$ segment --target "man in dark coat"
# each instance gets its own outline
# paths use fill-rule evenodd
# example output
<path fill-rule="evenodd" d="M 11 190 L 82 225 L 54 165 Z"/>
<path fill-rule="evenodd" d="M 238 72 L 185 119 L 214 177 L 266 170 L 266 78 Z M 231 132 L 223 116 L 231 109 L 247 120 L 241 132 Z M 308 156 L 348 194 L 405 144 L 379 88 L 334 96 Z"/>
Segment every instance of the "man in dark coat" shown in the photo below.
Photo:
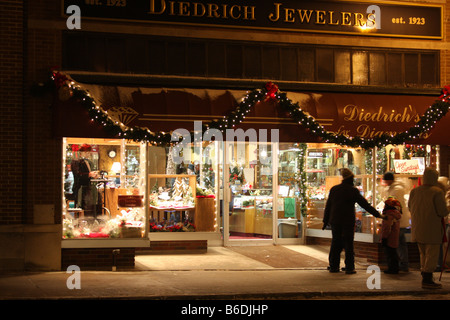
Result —
<path fill-rule="evenodd" d="M 324 212 L 323 225 L 324 230 L 329 223 L 332 231 L 332 239 L 329 256 L 329 272 L 339 272 L 340 256 L 343 249 L 345 250 L 345 269 L 347 274 L 351 274 L 356 273 L 354 262 L 354 251 L 353 244 L 355 228 L 355 202 L 368 212 L 378 218 L 382 215 L 373 207 L 371 206 L 354 185 L 354 176 L 351 170 L 345 168 L 341 170 L 342 179 L 342 183 L 331 188 Z"/>

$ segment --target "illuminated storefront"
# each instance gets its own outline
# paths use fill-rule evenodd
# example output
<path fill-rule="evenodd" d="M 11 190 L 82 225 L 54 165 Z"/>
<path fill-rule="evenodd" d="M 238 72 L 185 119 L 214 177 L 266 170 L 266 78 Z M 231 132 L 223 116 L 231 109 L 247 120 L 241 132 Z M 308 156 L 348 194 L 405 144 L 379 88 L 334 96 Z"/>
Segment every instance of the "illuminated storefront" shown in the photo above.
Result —
<path fill-rule="evenodd" d="M 10 45 L 3 47 L 5 63 L 0 67 L 11 81 L 5 81 L 4 128 L 12 142 L 2 145 L 2 160 L 8 183 L 3 187 L 4 214 L 0 216 L 0 237 L 5 245 L 0 265 L 15 270 L 59 270 L 73 264 L 86 268 L 111 268 L 112 251 L 120 248 L 125 267 L 132 267 L 137 250 L 192 249 L 191 243 L 202 252 L 209 246 L 318 243 L 329 244 L 330 230 L 321 230 L 323 207 L 330 187 L 339 181 L 338 169 L 345 166 L 354 168 L 359 190 L 376 206 L 382 196 L 380 182 L 384 170 L 392 170 L 410 189 L 420 182 L 414 167 L 431 164 L 447 177 L 449 172 L 448 115 L 438 121 L 429 135 L 403 137 L 428 110 L 432 123 L 440 111 L 431 107 L 449 81 L 447 42 L 450 26 L 443 21 L 449 14 L 449 1 L 414 2 L 406 1 L 286 1 L 282 3 L 225 1 L 58 1 L 38 0 L 19 3 L 0 5 L 17 34 L 5 35 Z M 256 141 L 232 139 L 206 139 L 172 160 L 170 135 L 176 128 L 194 132 L 196 120 L 202 125 L 233 125 L 249 134 L 256 129 Z M 377 220 L 358 210 L 356 242 L 378 247 Z M 401 137 L 395 141 L 362 144 L 387 134 Z M 47 83 L 51 66 L 62 73 Z M 85 92 L 66 87 L 66 76 Z M 252 96 L 250 105 L 241 103 L 259 90 L 262 96 Z M 273 81 L 280 90 L 264 86 Z M 75 179 L 74 172 L 81 167 L 82 174 Z M 47 94 L 56 85 L 55 95 Z M 345 137 L 357 137 L 348 142 Z"/>
<path fill-rule="evenodd" d="M 447 108 L 447 96 L 437 97 L 354 94 L 281 92 L 275 84 L 269 83 L 262 89 L 246 91 L 110 87 L 77 83 L 56 70 L 53 79 L 64 79 L 64 85 L 57 88 L 59 93 L 69 90 L 73 99 L 58 101 L 55 116 L 60 118 L 69 103 L 75 112 L 72 122 L 85 110 L 91 119 L 87 124 L 74 126 L 62 120 L 55 130 L 75 135 L 91 131 L 96 127 L 107 132 L 116 130 L 116 139 L 82 138 L 64 138 L 65 187 L 69 186 L 74 172 L 72 163 L 87 158 L 94 173 L 91 180 L 97 211 L 86 214 L 90 210 L 66 187 L 64 198 L 64 240 L 95 238 L 121 239 L 130 238 L 152 241 L 194 239 L 206 240 L 215 245 L 305 243 L 308 237 L 330 238 L 330 230 L 322 230 L 324 209 L 329 190 L 341 181 L 339 170 L 347 167 L 354 172 L 356 187 L 367 200 L 381 211 L 384 194 L 381 176 L 388 171 L 396 173 L 396 179 L 405 185 L 406 194 L 420 183 L 420 176 L 425 166 L 435 166 L 439 158 L 439 144 L 445 144 L 446 136 L 442 134 L 449 120 L 439 111 Z M 356 241 L 377 244 L 380 222 L 357 206 L 356 211 Z M 115 97 L 107 92 L 116 92 L 127 105 L 123 106 L 114 105 Z M 415 137 L 425 145 L 411 145 L 407 143 Z M 181 113 L 187 105 L 193 106 L 188 115 Z M 146 110 L 147 105 L 157 106 L 150 115 Z M 88 147 L 90 152 L 88 156 L 82 152 Z M 403 142 L 393 146 L 390 141 Z"/>

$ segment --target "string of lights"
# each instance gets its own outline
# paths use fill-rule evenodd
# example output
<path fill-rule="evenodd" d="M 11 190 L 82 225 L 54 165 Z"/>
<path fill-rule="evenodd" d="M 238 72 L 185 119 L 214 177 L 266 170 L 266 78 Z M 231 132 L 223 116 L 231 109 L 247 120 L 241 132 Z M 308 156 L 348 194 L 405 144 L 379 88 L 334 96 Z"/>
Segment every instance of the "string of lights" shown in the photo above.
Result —
<path fill-rule="evenodd" d="M 235 109 L 221 119 L 203 124 L 203 132 L 213 128 L 222 132 L 234 128 L 244 121 L 246 116 L 256 104 L 264 100 L 275 100 L 282 109 L 288 112 L 294 121 L 319 138 L 322 142 L 333 143 L 344 146 L 368 149 L 385 146 L 390 144 L 397 145 L 412 142 L 425 133 L 429 132 L 440 119 L 446 115 L 450 108 L 450 86 L 445 86 L 437 100 L 428 108 L 415 125 L 403 132 L 393 135 L 384 133 L 374 138 L 353 137 L 329 132 L 319 123 L 299 106 L 298 102 L 292 102 L 285 92 L 281 92 L 276 84 L 269 82 L 261 89 L 255 89 L 248 92 Z M 91 119 L 101 125 L 110 135 L 139 142 L 147 142 L 152 145 L 170 146 L 180 142 L 173 142 L 171 132 L 154 132 L 147 128 L 137 127 L 129 127 L 114 119 L 100 106 L 96 102 L 87 90 L 61 72 L 53 70 L 51 77 L 54 85 L 57 90 L 65 92 L 64 96 L 77 99 L 87 110 Z"/>

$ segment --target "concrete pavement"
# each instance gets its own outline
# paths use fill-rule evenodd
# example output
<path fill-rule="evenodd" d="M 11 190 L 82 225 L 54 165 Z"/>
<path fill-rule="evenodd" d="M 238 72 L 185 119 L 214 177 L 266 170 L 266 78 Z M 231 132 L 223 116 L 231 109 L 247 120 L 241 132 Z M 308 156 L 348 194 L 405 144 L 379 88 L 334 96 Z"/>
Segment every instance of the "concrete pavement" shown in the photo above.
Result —
<path fill-rule="evenodd" d="M 325 267 L 293 268 L 275 268 L 223 247 L 212 247 L 204 254 L 150 255 L 136 257 L 136 268 L 132 270 L 105 271 L 55 272 L 13 273 L 0 275 L 0 300 L 69 300 L 74 299 L 93 300 L 126 299 L 167 300 L 221 300 L 272 299 L 350 299 L 386 297 L 390 299 L 401 299 L 406 296 L 421 299 L 438 295 L 450 297 L 450 273 L 444 273 L 441 281 L 444 289 L 436 290 L 426 290 L 421 288 L 421 274 L 417 269 L 395 275 L 389 275 L 368 270 L 370 266 L 367 262 L 357 261 L 357 274 L 348 275 L 343 272 L 330 274 Z M 301 246 L 283 246 L 323 261 L 327 260 L 327 247 Z M 435 273 L 436 281 L 439 277 L 439 273 Z"/>

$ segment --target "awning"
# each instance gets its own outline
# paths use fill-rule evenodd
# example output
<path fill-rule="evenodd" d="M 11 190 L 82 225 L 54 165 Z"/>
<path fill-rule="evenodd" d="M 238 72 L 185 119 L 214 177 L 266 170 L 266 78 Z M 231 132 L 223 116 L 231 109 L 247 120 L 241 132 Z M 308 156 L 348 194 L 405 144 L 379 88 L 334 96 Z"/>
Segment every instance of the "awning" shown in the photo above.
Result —
<path fill-rule="evenodd" d="M 185 88 L 156 88 L 96 85 L 79 83 L 111 117 L 130 127 L 143 127 L 155 132 L 163 131 L 168 132 L 182 128 L 190 131 L 194 129 L 194 121 L 201 121 L 205 123 L 225 117 L 238 106 L 242 98 L 246 96 L 247 91 Z M 415 125 L 419 118 L 436 100 L 436 96 L 395 95 L 383 94 L 290 92 L 289 92 L 285 95 L 317 120 L 326 130 L 338 134 L 368 138 L 378 135 L 384 132 L 392 134 L 402 132 Z M 297 123 L 273 100 L 263 100 L 252 107 L 245 119 L 237 128 L 248 129 L 279 129 L 279 139 L 283 142 L 316 142 L 320 140 L 306 128 Z M 100 125 L 91 120 L 86 110 L 74 99 L 62 99 L 55 97 L 54 129 L 57 136 L 74 137 L 108 137 Z M 449 131 L 450 123 L 450 115 L 445 115 L 428 135 L 414 142 L 418 144 L 429 144 L 450 145 Z"/>

